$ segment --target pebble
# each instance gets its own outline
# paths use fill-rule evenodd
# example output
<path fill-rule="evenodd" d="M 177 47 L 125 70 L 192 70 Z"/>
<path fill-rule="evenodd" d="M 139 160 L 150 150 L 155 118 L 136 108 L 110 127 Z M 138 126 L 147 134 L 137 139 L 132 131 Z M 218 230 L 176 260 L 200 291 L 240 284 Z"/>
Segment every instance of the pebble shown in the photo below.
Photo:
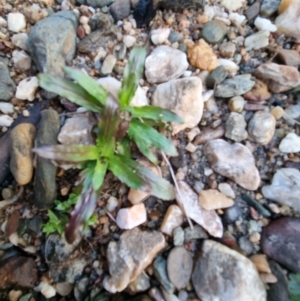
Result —
<path fill-rule="evenodd" d="M 222 42 L 227 32 L 227 27 L 224 22 L 223 22 L 219 20 L 213 20 L 208 22 L 206 22 L 201 31 L 201 35 L 203 39 L 207 42 L 211 44 L 216 44 Z"/>
<path fill-rule="evenodd" d="M 93 8 L 97 8 L 111 5 L 114 1 L 115 0 L 87 0 L 87 5 L 93 7 Z"/>
<path fill-rule="evenodd" d="M 20 81 L 17 87 L 16 93 L 15 97 L 21 100 L 26 100 L 33 101 L 35 97 L 36 90 L 37 90 L 39 86 L 37 77 L 34 76 L 23 79 L 24 80 Z"/>
<path fill-rule="evenodd" d="M 196 145 L 204 144 L 210 140 L 213 139 L 217 139 L 223 137 L 225 133 L 225 127 L 222 125 L 214 129 L 212 128 L 206 128 L 198 135 L 196 137 L 193 143 Z"/>
<path fill-rule="evenodd" d="M 279 49 L 276 58 L 278 60 L 285 65 L 297 67 L 300 65 L 300 55 L 298 51 L 289 49 Z"/>
<path fill-rule="evenodd" d="M 2 17 L 0 17 L 0 27 L 7 27 L 7 21 Z"/>
<path fill-rule="evenodd" d="M 278 10 L 281 0 L 263 0 L 263 1 L 261 5 L 260 12 L 263 16 L 268 17 L 269 17 L 274 14 Z"/>
<path fill-rule="evenodd" d="M 240 142 L 246 139 L 247 139 L 248 135 L 246 128 L 247 124 L 245 120 L 243 115 L 235 112 L 231 112 L 228 117 L 226 121 L 226 129 L 225 136 L 228 138 L 237 142 Z"/>
<path fill-rule="evenodd" d="M 71 284 L 67 282 L 60 282 L 62 283 L 57 283 L 55 287 L 56 292 L 60 295 L 62 296 L 66 296 L 70 294 L 72 292 L 73 288 L 73 284 Z"/>
<path fill-rule="evenodd" d="M 260 183 L 260 178 L 259 173 L 255 165 L 255 160 L 250 150 L 243 145 L 239 143 L 230 144 L 224 140 L 220 139 L 211 140 L 204 145 L 204 152 L 210 164 L 211 168 L 216 172 L 224 176 L 229 178 L 235 182 L 239 185 L 248 190 L 256 190 Z"/>
<path fill-rule="evenodd" d="M 151 53 L 145 60 L 145 74 L 148 82 L 152 84 L 159 83 L 167 82 L 173 79 L 180 77 L 188 68 L 188 64 L 186 54 L 181 51 L 168 46 L 163 45 L 155 48 Z"/>
<path fill-rule="evenodd" d="M 20 290 L 12 290 L 8 293 L 9 301 L 18 301 L 22 295 L 22 291 Z"/>
<path fill-rule="evenodd" d="M 220 55 L 224 58 L 232 58 L 234 55 L 236 51 L 236 45 L 234 43 L 230 42 L 224 42 L 226 43 L 222 43 L 219 47 L 219 49 Z"/>
<path fill-rule="evenodd" d="M 178 185 L 180 190 L 180 197 L 177 193 L 176 199 L 178 204 L 184 209 L 186 216 L 193 220 L 198 224 L 204 228 L 209 234 L 215 237 L 222 237 L 223 233 L 223 226 L 219 216 L 218 216 L 214 210 L 206 210 L 200 206 L 198 196 L 192 189 L 188 184 L 183 181 L 178 181 Z"/>
<path fill-rule="evenodd" d="M 234 62 L 228 59 L 218 59 L 218 63 L 219 62 L 222 67 L 223 65 L 224 70 L 228 73 L 229 77 L 234 77 L 237 73 L 238 69 L 239 71 L 239 66 Z"/>
<path fill-rule="evenodd" d="M 12 59 L 14 63 L 14 67 L 18 70 L 22 71 L 23 72 L 29 70 L 31 67 L 31 59 L 29 55 L 24 51 L 23 50 L 19 51 L 18 50 L 14 50 L 12 53 Z"/>
<path fill-rule="evenodd" d="M 43 281 L 39 284 L 38 288 L 41 293 L 44 297 L 48 299 L 54 297 L 56 295 L 56 291 L 54 287 L 48 283 Z"/>
<path fill-rule="evenodd" d="M 184 229 L 184 243 L 188 243 L 194 240 L 203 239 L 207 239 L 208 237 L 207 233 L 205 231 L 201 226 L 197 225 L 193 225 L 193 228 L 188 227 Z"/>
<path fill-rule="evenodd" d="M 16 33 L 18 34 L 14 34 L 11 39 L 12 43 L 16 46 L 26 51 L 27 49 L 26 44 L 27 38 L 28 40 L 28 35 L 25 33 Z"/>
<path fill-rule="evenodd" d="M 132 294 L 138 294 L 139 292 L 143 292 L 149 289 L 151 285 L 150 284 L 150 279 L 148 275 L 144 272 L 140 274 L 134 281 L 130 282 L 127 288 L 128 292 L 129 292 Z M 149 300 L 145 299 L 148 301 L 151 301 L 151 299 Z"/>
<path fill-rule="evenodd" d="M 257 17 L 260 11 L 260 2 L 258 1 L 256 1 L 246 10 L 245 15 L 249 21 L 253 20 L 256 16 Z"/>
<path fill-rule="evenodd" d="M 244 4 L 245 6 L 246 0 L 221 0 L 221 6 L 223 6 L 226 10 L 230 12 L 238 10 L 243 7 Z"/>
<path fill-rule="evenodd" d="M 270 268 L 269 264 L 267 260 L 266 255 L 260 254 L 257 254 L 253 255 L 249 258 L 255 265 L 258 271 L 258 272 L 263 273 L 270 273 L 272 272 Z"/>
<path fill-rule="evenodd" d="M 119 210 L 117 214 L 116 221 L 117 224 L 120 229 L 132 229 L 144 223 L 147 219 L 147 215 L 145 205 L 141 203 L 128 208 L 123 208 Z"/>
<path fill-rule="evenodd" d="M 113 196 L 110 196 L 108 200 L 107 201 L 106 210 L 107 208 L 108 212 L 113 212 L 117 207 L 119 203 L 117 198 Z"/>
<path fill-rule="evenodd" d="M 20 185 L 26 185 L 31 181 L 33 173 L 33 162 L 32 153 L 33 143 L 36 132 L 34 125 L 27 123 L 23 123 L 15 127 L 11 132 L 11 150 L 10 169 L 16 181 Z"/>
<path fill-rule="evenodd" d="M 135 280 L 141 273 L 152 261 L 155 257 L 165 246 L 165 239 L 162 233 L 155 231 L 142 231 L 137 228 L 123 232 L 118 242 L 110 241 L 107 250 L 107 256 L 109 272 L 111 276 L 106 276 L 103 281 L 103 287 L 108 291 L 112 293 L 123 291 L 129 283 Z"/>
<path fill-rule="evenodd" d="M 187 78 L 178 79 L 169 81 L 169 82 L 158 85 L 153 95 L 152 100 L 152 105 L 161 107 L 172 111 L 182 118 L 184 122 L 183 124 L 172 124 L 173 134 L 175 134 L 187 128 L 193 128 L 198 125 L 202 117 L 204 104 L 202 96 L 202 83 L 199 77 L 192 76 Z"/>
<path fill-rule="evenodd" d="M 115 21 L 121 20 L 128 17 L 130 14 L 130 0 L 115 0 L 113 4 L 110 7 L 110 13 Z"/>
<path fill-rule="evenodd" d="M 170 34 L 170 28 L 160 28 L 151 31 L 151 40 L 154 45 L 156 45 L 163 44 L 168 38 Z"/>
<path fill-rule="evenodd" d="M 255 84 L 255 82 L 250 79 L 251 77 L 247 74 L 242 74 L 244 75 L 239 75 L 235 77 L 230 79 L 226 79 L 223 83 L 218 85 L 215 91 L 215 95 L 216 97 L 229 98 L 236 96 L 238 96 L 244 94 L 252 89 Z"/>
<path fill-rule="evenodd" d="M 14 120 L 13 118 L 7 115 L 1 115 L 0 118 L 0 126 L 5 127 L 10 127 L 12 124 Z"/>
<path fill-rule="evenodd" d="M 282 140 L 280 143 L 279 148 L 280 151 L 284 153 L 295 153 L 300 152 L 300 136 L 294 133 L 288 133 Z"/>
<path fill-rule="evenodd" d="M 268 31 L 260 31 L 258 32 L 246 37 L 244 42 L 244 46 L 245 46 L 247 51 L 254 50 L 258 50 L 262 48 L 267 47 L 269 44 L 269 40 L 270 32 Z"/>
<path fill-rule="evenodd" d="M 238 13 L 235 13 L 233 12 L 229 14 L 229 20 L 237 23 L 241 25 L 243 24 L 246 19 L 246 17 L 245 16 Z"/>
<path fill-rule="evenodd" d="M 254 24 L 258 30 L 263 31 L 275 32 L 277 31 L 277 27 L 269 20 L 264 18 L 258 17 L 257 17 L 254 22 Z"/>
<path fill-rule="evenodd" d="M 27 7 L 26 7 L 24 11 L 27 21 L 32 24 L 32 25 L 45 18 L 48 16 L 48 11 L 45 9 L 41 9 L 40 5 L 39 5 L 35 3 Z"/>
<path fill-rule="evenodd" d="M 198 297 L 203 301 L 214 300 L 225 300 L 238 301 L 242 300 L 253 301 L 266 301 L 266 291 L 257 271 L 254 265 L 249 259 L 237 252 L 217 242 L 210 240 L 205 240 L 201 248 L 201 252 L 196 255 L 194 268 L 192 276 L 192 282 Z M 211 279 L 213 279 L 213 290 Z"/>
<path fill-rule="evenodd" d="M 282 107 L 278 106 L 274 107 L 270 112 L 274 117 L 277 120 L 281 119 L 283 117 L 284 113 L 284 111 Z"/>
<path fill-rule="evenodd" d="M 264 185 L 262 188 L 262 193 L 264 197 L 271 200 L 280 203 L 278 204 L 286 205 L 293 208 L 300 213 L 300 204 L 299 200 L 300 190 L 300 171 L 294 168 L 282 168 L 277 170 L 273 177 L 271 185 Z"/>
<path fill-rule="evenodd" d="M 184 220 L 184 216 L 182 210 L 176 205 L 170 205 L 165 215 L 162 223 L 160 229 L 161 232 L 170 236 L 174 235 L 173 234 L 174 229 L 182 225 L 182 224 Z"/>
<path fill-rule="evenodd" d="M 245 100 L 242 96 L 237 96 L 230 98 L 228 103 L 229 109 L 231 112 L 235 112 L 240 113 L 244 110 Z"/>
<path fill-rule="evenodd" d="M 263 228 L 262 237 L 262 242 L 261 244 L 263 252 L 270 258 L 281 264 L 291 271 L 295 273 L 300 273 L 300 254 L 296 251 L 299 250 L 300 244 L 298 237 L 299 237 L 300 225 L 300 219 L 293 217 L 284 217 L 271 222 L 270 224 Z"/>
<path fill-rule="evenodd" d="M 225 70 L 223 66 L 219 66 L 213 70 L 208 76 L 206 79 L 206 84 L 207 88 L 211 88 L 213 89 L 215 85 L 217 85 L 223 82 L 226 78 L 228 74 Z"/>
<path fill-rule="evenodd" d="M 185 288 L 188 284 L 189 283 L 192 272 L 193 264 L 193 259 L 189 251 L 188 251 L 183 247 L 174 247 L 170 252 L 168 256 L 167 263 L 167 269 L 168 275 L 170 280 L 173 284 L 178 290 Z"/>
<path fill-rule="evenodd" d="M 199 41 L 195 43 L 192 47 L 188 48 L 188 58 L 190 63 L 193 67 L 198 68 L 201 70 L 206 70 L 210 72 L 220 65 L 219 64 L 216 54 L 214 53 L 212 48 L 202 39 L 199 40 Z"/>
<path fill-rule="evenodd" d="M 173 235 L 173 245 L 176 246 L 182 246 L 184 242 L 184 230 L 180 227 L 176 227 L 178 228 L 175 228 Z"/>
<path fill-rule="evenodd" d="M 7 65 L 8 65 L 8 60 L 4 58 L 0 57 L 0 100 L 5 101 L 9 101 L 14 94 L 15 88 L 15 84 L 13 80 L 12 80 L 10 76 L 10 72 Z"/>
<path fill-rule="evenodd" d="M 236 196 L 234 191 L 231 186 L 227 183 L 219 183 L 218 186 L 218 190 L 222 193 L 229 198 L 234 199 Z"/>
<path fill-rule="evenodd" d="M 17 33 L 24 29 L 26 26 L 26 20 L 24 15 L 20 13 L 9 13 L 7 16 L 7 22 L 8 28 L 10 31 L 17 32 Z"/>
<path fill-rule="evenodd" d="M 248 125 L 248 130 L 249 138 L 262 145 L 265 145 L 269 143 L 272 139 L 274 135 L 275 131 L 276 124 L 276 120 L 272 114 L 268 112 L 260 111 L 256 112 L 255 112 Z"/>
<path fill-rule="evenodd" d="M 253 251 L 254 247 L 252 242 L 248 239 L 249 238 L 245 236 L 241 236 L 238 241 L 238 244 L 240 248 L 243 252 L 244 254 L 248 256 L 253 253 Z"/>
<path fill-rule="evenodd" d="M 255 79 L 255 84 L 253 88 L 248 92 L 244 94 L 244 98 L 249 101 L 254 102 L 262 102 L 267 100 L 271 98 L 271 94 L 268 90 L 268 86 L 263 82 L 257 79 Z"/>
<path fill-rule="evenodd" d="M 117 60 L 114 55 L 109 54 L 105 59 L 101 68 L 101 73 L 105 75 L 112 73 L 114 67 L 117 61 Z"/>
<path fill-rule="evenodd" d="M 253 74 L 258 78 L 265 82 L 268 86 L 269 90 L 276 93 L 284 92 L 296 87 L 300 84 L 300 77 L 297 68 L 290 66 L 286 66 L 273 63 L 266 63 L 261 65 L 257 68 Z"/>
<path fill-rule="evenodd" d="M 213 210 L 226 208 L 230 207 L 234 204 L 233 200 L 217 190 L 213 189 L 210 189 L 206 190 L 202 190 L 199 195 L 199 200 L 200 204 L 204 209 L 209 210 Z"/>
<path fill-rule="evenodd" d="M 0 102 L 0 111 L 5 114 L 10 114 L 14 112 L 14 106 L 10 103 Z"/>
<path fill-rule="evenodd" d="M 136 38 L 132 36 L 128 35 L 125 35 L 123 38 L 123 42 L 127 48 L 129 48 L 133 47 L 136 41 Z"/>

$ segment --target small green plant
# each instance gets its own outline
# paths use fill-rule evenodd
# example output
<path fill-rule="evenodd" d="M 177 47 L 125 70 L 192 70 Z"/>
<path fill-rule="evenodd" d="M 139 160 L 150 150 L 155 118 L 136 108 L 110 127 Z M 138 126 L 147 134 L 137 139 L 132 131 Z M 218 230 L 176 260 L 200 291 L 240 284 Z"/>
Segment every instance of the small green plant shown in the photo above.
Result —
<path fill-rule="evenodd" d="M 93 79 L 81 71 L 67 67 L 64 68 L 64 72 L 72 81 L 47 74 L 38 74 L 40 86 L 46 90 L 57 94 L 68 99 L 76 104 L 96 113 L 99 119 L 98 125 L 94 130 L 96 136 L 94 145 L 74 145 L 70 146 L 58 145 L 41 147 L 33 150 L 40 156 L 51 160 L 59 164 L 66 164 L 73 167 L 82 169 L 80 174 L 82 188 L 74 209 L 70 214 L 70 218 L 65 230 L 65 235 L 68 242 L 74 242 L 78 230 L 91 216 L 95 208 L 106 173 L 110 171 L 121 181 L 129 187 L 147 192 L 163 200 L 171 200 L 175 198 L 174 187 L 166 180 L 157 176 L 147 168 L 137 163 L 133 158 L 131 152 L 131 145 L 134 143 L 142 154 L 154 164 L 158 164 L 158 160 L 155 154 L 155 150 L 159 150 L 170 156 L 176 156 L 177 152 L 172 142 L 153 127 L 167 126 L 169 122 L 183 122 L 178 116 L 168 110 L 152 106 L 134 107 L 129 104 L 138 86 L 143 70 L 146 53 L 144 49 L 138 48 L 132 50 L 124 72 L 122 84 L 118 96 L 118 100 L 115 99 Z"/>
<path fill-rule="evenodd" d="M 289 275 L 290 281 L 289 279 L 288 285 L 290 293 L 291 301 L 299 301 L 300 299 L 300 274 L 291 274 Z"/>

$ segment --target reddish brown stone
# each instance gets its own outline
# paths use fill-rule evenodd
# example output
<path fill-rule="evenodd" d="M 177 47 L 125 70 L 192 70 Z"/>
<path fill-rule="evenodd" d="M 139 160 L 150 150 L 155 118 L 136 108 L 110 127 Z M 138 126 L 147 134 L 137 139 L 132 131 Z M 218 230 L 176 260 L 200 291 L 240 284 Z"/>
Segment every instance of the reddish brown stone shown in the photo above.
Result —
<path fill-rule="evenodd" d="M 296 273 L 300 273 L 300 252 L 299 254 L 300 246 L 300 218 L 285 217 L 272 222 L 264 228 L 262 235 L 262 248 L 265 254 L 269 257 L 280 263 L 292 271 Z"/>
<path fill-rule="evenodd" d="M 85 31 L 83 27 L 81 26 L 80 25 L 77 29 L 77 36 L 80 37 L 78 38 L 82 40 L 85 36 Z"/>
<path fill-rule="evenodd" d="M 33 258 L 26 257 L 22 256 L 15 256 L 17 257 L 12 257 L 6 260 L 0 264 L 0 290 L 14 287 L 15 288 L 33 288 L 38 277 L 37 272 L 37 267 L 36 263 Z"/>
<path fill-rule="evenodd" d="M 255 81 L 255 85 L 250 91 L 245 94 L 244 93 L 244 98 L 247 100 L 254 102 L 261 102 L 267 100 L 271 97 L 271 95 L 266 84 L 265 83 L 261 81 L 256 79 Z"/>

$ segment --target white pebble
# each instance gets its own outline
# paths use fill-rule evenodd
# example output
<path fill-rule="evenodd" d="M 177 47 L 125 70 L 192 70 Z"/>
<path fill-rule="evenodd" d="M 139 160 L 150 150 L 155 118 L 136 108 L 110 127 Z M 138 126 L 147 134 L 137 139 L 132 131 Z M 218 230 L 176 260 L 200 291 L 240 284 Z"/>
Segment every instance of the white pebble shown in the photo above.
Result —
<path fill-rule="evenodd" d="M 186 145 L 185 149 L 190 152 L 192 153 L 196 151 L 197 147 L 193 144 L 190 142 Z"/>
<path fill-rule="evenodd" d="M 83 24 L 88 24 L 89 20 L 89 18 L 85 16 L 81 16 L 79 20 L 80 24 L 85 25 Z"/>
<path fill-rule="evenodd" d="M 48 299 L 49 299 L 55 296 L 56 295 L 56 291 L 54 287 L 49 284 L 45 282 L 41 282 L 38 287 L 42 295 Z"/>
<path fill-rule="evenodd" d="M 235 193 L 231 186 L 227 183 L 220 183 L 218 186 L 219 191 L 221 192 L 228 197 L 232 198 L 233 200 L 236 196 Z"/>
<path fill-rule="evenodd" d="M 233 21 L 241 25 L 245 20 L 247 18 L 243 15 L 241 15 L 237 13 L 230 13 L 229 16 L 229 20 L 232 21 Z"/>
<path fill-rule="evenodd" d="M 281 142 L 279 146 L 279 150 L 284 153 L 296 153 L 300 151 L 300 136 L 294 133 L 289 133 Z"/>
<path fill-rule="evenodd" d="M 14 108 L 12 104 L 11 103 L 1 102 L 0 103 L 0 111 L 5 114 L 9 114 L 14 112 Z"/>
<path fill-rule="evenodd" d="M 13 118 L 7 115 L 1 115 L 0 118 L 0 126 L 5 127 L 10 127 L 14 120 L 13 119 Z"/>
<path fill-rule="evenodd" d="M 256 33 L 249 36 L 245 39 L 244 44 L 246 48 L 247 51 L 249 51 L 253 49 L 256 50 L 266 47 L 269 45 L 269 40 L 270 32 L 268 31 L 260 31 Z"/>
<path fill-rule="evenodd" d="M 273 24 L 272 23 L 270 20 L 264 18 L 258 17 L 257 17 L 254 22 L 254 25 L 261 31 L 265 30 L 271 32 L 276 32 L 277 30 L 277 26 Z"/>
<path fill-rule="evenodd" d="M 16 93 L 16 98 L 23 100 L 27 100 L 31 101 L 34 99 L 36 91 L 39 85 L 38 84 L 38 80 L 36 76 L 32 77 L 26 78 L 19 82 Z"/>
<path fill-rule="evenodd" d="M 118 204 L 118 199 L 116 197 L 110 196 L 107 202 L 106 209 L 110 212 L 112 212 L 117 208 Z"/>
<path fill-rule="evenodd" d="M 229 77 L 234 77 L 237 73 L 238 69 L 239 71 L 239 66 L 234 62 L 228 59 L 218 59 L 219 63 L 223 66 L 226 72 L 228 72 Z"/>
<path fill-rule="evenodd" d="M 142 203 L 141 203 L 128 208 L 123 208 L 119 210 L 117 214 L 116 221 L 117 224 L 120 229 L 131 229 L 144 223 L 147 219 L 146 209 L 144 204 Z"/>
<path fill-rule="evenodd" d="M 132 36 L 128 35 L 126 35 L 123 37 L 123 41 L 125 45 L 127 48 L 131 48 L 135 43 L 136 42 L 136 38 Z"/>
<path fill-rule="evenodd" d="M 188 70 L 183 73 L 183 77 L 188 77 L 192 76 L 192 71 Z"/>
<path fill-rule="evenodd" d="M 26 27 L 26 22 L 25 17 L 23 14 L 19 13 L 9 13 L 7 17 L 8 29 L 11 31 L 15 32 L 19 32 Z"/>
<path fill-rule="evenodd" d="M 160 28 L 151 31 L 151 41 L 156 45 L 164 43 L 168 38 L 170 34 L 170 28 Z"/>

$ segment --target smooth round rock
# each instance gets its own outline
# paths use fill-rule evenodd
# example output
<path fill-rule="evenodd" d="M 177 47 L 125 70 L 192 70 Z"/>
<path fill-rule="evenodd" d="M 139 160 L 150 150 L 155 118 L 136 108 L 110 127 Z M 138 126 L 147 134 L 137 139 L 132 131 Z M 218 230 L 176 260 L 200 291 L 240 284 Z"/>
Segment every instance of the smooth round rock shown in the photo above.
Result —
<path fill-rule="evenodd" d="M 212 44 L 216 44 L 221 42 L 224 38 L 227 32 L 227 27 L 224 22 L 223 22 L 219 20 L 214 20 L 206 23 L 205 24 L 201 32 L 201 36 L 205 39 L 205 41 Z"/>

